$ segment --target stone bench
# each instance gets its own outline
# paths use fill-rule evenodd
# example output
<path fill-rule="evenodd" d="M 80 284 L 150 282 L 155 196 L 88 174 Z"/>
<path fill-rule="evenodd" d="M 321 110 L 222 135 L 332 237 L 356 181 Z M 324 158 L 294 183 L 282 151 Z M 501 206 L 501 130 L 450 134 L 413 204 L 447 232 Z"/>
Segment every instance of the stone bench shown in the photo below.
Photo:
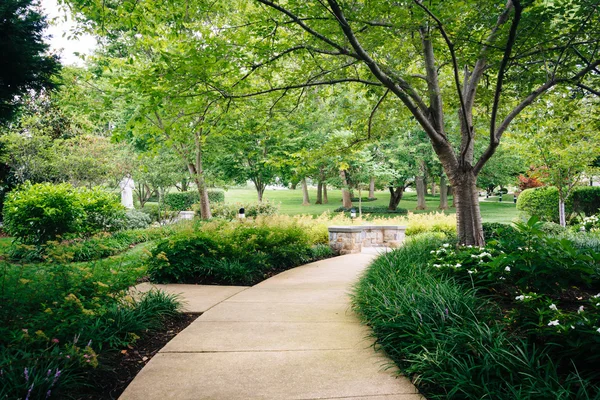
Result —
<path fill-rule="evenodd" d="M 399 247 L 405 238 L 405 234 L 406 226 L 397 226 L 358 225 L 354 226 L 334 226 L 328 227 L 329 235 L 329 244 L 335 254 L 341 255 L 361 252 L 363 247 L 387 247 L 394 248 Z"/>

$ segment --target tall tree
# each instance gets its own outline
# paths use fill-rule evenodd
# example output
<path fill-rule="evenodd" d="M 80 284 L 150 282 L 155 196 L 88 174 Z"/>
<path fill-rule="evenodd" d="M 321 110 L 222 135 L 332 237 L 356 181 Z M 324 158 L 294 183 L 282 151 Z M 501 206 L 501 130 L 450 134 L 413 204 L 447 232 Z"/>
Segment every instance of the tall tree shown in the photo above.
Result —
<path fill-rule="evenodd" d="M 11 120 L 21 103 L 22 97 L 29 90 L 37 91 L 56 87 L 52 77 L 60 71 L 58 56 L 47 54 L 49 46 L 43 40 L 43 32 L 47 25 L 46 19 L 39 11 L 39 6 L 36 0 L 3 0 L 0 4 L 0 57 L 1 61 L 0 66 L 0 123 Z"/>
<path fill-rule="evenodd" d="M 259 58 L 252 63 L 252 73 L 266 66 L 277 68 L 289 57 L 297 54 L 298 66 L 286 72 L 287 81 L 277 80 L 261 91 L 236 95 L 243 96 L 279 90 L 283 91 L 310 86 L 354 82 L 382 89 L 382 98 L 389 93 L 400 100 L 426 133 L 452 185 L 456 201 L 458 236 L 461 243 L 479 245 L 484 243 L 477 189 L 477 176 L 496 150 L 504 133 L 521 111 L 554 86 L 565 84 L 600 93 L 594 86 L 597 75 L 591 74 L 600 64 L 600 56 L 597 51 L 600 40 L 600 15 L 596 0 L 561 0 L 550 2 L 537 2 L 525 0 L 508 0 L 502 5 L 497 1 L 428 1 L 416 0 L 404 2 L 388 1 L 360 3 L 331 0 L 317 2 L 256 0 L 256 12 L 246 18 L 250 28 L 239 28 L 246 39 L 249 29 L 269 40 L 253 41 L 253 51 Z M 445 116 L 457 113 L 460 120 L 456 132 L 448 131 Z M 483 153 L 475 157 L 475 141 L 477 137 L 483 137 L 488 143 Z M 477 135 L 476 127 L 486 126 L 487 135 Z M 260 53 L 258 42 L 265 45 Z"/>

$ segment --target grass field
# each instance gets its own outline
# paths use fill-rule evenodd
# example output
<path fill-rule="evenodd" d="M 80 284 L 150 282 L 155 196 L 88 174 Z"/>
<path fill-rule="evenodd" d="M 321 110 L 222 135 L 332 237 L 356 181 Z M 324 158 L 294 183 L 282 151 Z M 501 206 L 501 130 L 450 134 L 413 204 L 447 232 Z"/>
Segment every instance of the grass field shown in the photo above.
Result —
<path fill-rule="evenodd" d="M 279 205 L 281 213 L 290 215 L 303 214 L 319 215 L 327 211 L 331 211 L 341 206 L 341 190 L 328 190 L 329 204 L 315 205 L 316 195 L 316 189 L 309 190 L 311 205 L 302 207 L 302 193 L 301 189 L 293 190 L 284 190 L 266 190 L 263 198 Z M 486 200 L 482 198 L 480 203 L 483 222 L 499 222 L 508 223 L 520 216 L 510 195 L 504 195 L 503 202 L 499 202 L 496 196 Z M 415 192 L 407 192 L 398 206 L 415 213 L 421 213 L 440 212 L 437 207 L 439 206 L 439 196 L 426 196 L 428 210 L 416 210 L 417 201 Z M 245 188 L 232 188 L 226 191 L 224 200 L 228 203 L 242 202 L 257 202 L 257 194 L 253 187 Z M 376 196 L 377 200 L 362 203 L 366 206 L 388 206 L 389 193 L 384 191 L 377 191 Z M 443 212 L 446 214 L 455 214 L 455 209 L 451 208 Z M 369 193 L 363 191 L 362 196 L 366 197 Z M 358 208 L 358 202 L 353 205 Z M 452 203 L 451 196 L 448 204 Z M 381 216 L 390 214 L 377 214 Z M 354 193 L 358 197 L 358 192 Z"/>

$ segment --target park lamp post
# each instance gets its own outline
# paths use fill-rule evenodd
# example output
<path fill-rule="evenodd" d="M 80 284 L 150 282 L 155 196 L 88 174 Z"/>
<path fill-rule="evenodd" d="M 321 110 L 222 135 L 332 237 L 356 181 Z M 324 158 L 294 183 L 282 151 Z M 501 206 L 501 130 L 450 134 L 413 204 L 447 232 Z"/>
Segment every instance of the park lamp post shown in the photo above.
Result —
<path fill-rule="evenodd" d="M 502 202 L 502 195 L 503 197 L 502 192 L 500 192 L 498 200 L 500 202 Z"/>
<path fill-rule="evenodd" d="M 356 217 L 356 210 L 355 208 L 351 208 L 350 212 L 350 216 L 353 221 Z"/>
<path fill-rule="evenodd" d="M 515 205 L 517 202 L 517 195 L 515 194 L 513 194 L 513 201 Z"/>
<path fill-rule="evenodd" d="M 243 220 L 245 219 L 245 210 L 244 208 L 240 208 L 238 214 L 238 219 Z"/>

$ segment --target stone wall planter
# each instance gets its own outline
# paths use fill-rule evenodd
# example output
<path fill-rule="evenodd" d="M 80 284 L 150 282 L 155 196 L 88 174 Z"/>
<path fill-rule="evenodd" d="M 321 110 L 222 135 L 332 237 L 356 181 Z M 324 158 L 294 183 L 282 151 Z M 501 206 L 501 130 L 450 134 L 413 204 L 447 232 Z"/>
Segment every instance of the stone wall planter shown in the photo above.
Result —
<path fill-rule="evenodd" d="M 405 234 L 406 226 L 398 226 L 358 225 L 356 226 L 334 226 L 328 227 L 330 246 L 335 254 L 341 255 L 361 252 L 363 247 L 389 247 L 394 248 L 399 247 L 405 238 Z"/>

